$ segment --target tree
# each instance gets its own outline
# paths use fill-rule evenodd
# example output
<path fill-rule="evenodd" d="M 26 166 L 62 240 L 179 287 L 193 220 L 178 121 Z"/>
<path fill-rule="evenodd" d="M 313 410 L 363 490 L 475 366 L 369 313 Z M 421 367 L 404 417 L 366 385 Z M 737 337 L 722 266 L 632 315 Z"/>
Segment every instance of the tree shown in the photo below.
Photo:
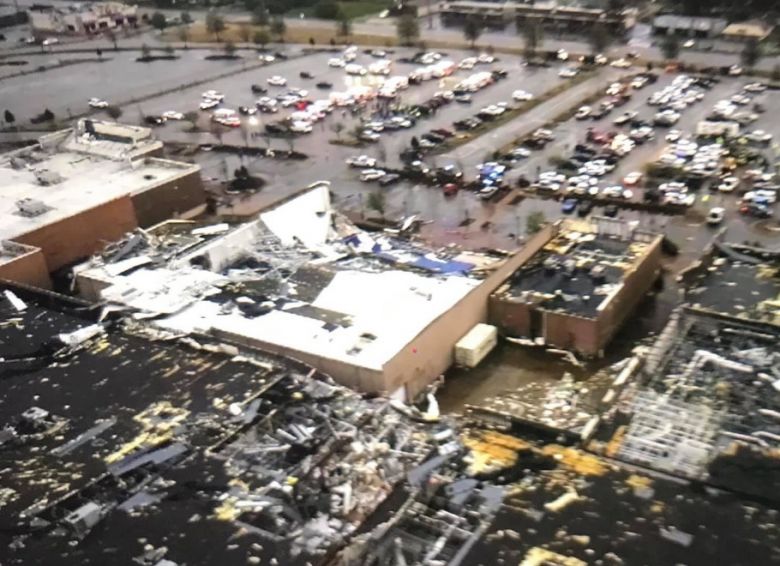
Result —
<path fill-rule="evenodd" d="M 149 46 L 145 44 L 142 44 L 141 49 L 141 56 L 144 60 L 145 59 L 149 58 L 151 55 L 151 50 Z"/>
<path fill-rule="evenodd" d="M 475 44 L 482 32 L 482 24 L 474 17 L 469 16 L 464 22 L 463 31 L 465 39 L 469 41 L 472 49 L 475 47 Z"/>
<path fill-rule="evenodd" d="M 14 124 L 16 120 L 14 115 L 10 110 L 6 109 L 4 113 L 4 119 L 6 123 L 10 125 Z"/>
<path fill-rule="evenodd" d="M 276 16 L 278 17 L 274 17 L 270 24 L 270 30 L 272 34 L 278 37 L 281 42 L 284 42 L 284 38 L 287 29 L 286 24 L 284 20 L 281 16 Z"/>
<path fill-rule="evenodd" d="M 150 23 L 152 27 L 160 31 L 164 30 L 167 26 L 167 21 L 165 16 L 160 12 L 154 12 L 150 19 Z"/>
<path fill-rule="evenodd" d="M 254 11 L 252 16 L 252 20 L 255 25 L 262 26 L 267 26 L 269 23 L 269 19 L 268 12 L 262 5 Z"/>
<path fill-rule="evenodd" d="M 750 39 L 745 45 L 740 55 L 743 66 L 749 69 L 755 67 L 762 55 L 761 47 L 757 39 Z"/>
<path fill-rule="evenodd" d="M 589 42 L 591 49 L 591 51 L 594 55 L 603 53 L 609 45 L 611 41 L 611 37 L 609 32 L 603 24 L 597 21 L 591 28 L 589 35 Z"/>
<path fill-rule="evenodd" d="M 341 15 L 341 11 L 338 4 L 333 0 L 320 0 L 315 7 L 315 17 L 322 19 L 337 20 Z"/>
<path fill-rule="evenodd" d="M 110 105 L 105 109 L 107 114 L 114 120 L 119 119 L 123 113 L 122 109 L 114 105 Z"/>
<path fill-rule="evenodd" d="M 115 52 L 118 48 L 116 35 L 113 30 L 107 30 L 104 35 L 106 39 L 112 42 Z"/>
<path fill-rule="evenodd" d="M 522 31 L 524 38 L 524 55 L 527 60 L 535 57 L 536 53 L 542 42 L 542 27 L 538 21 L 527 21 L 522 29 Z"/>
<path fill-rule="evenodd" d="M 368 208 L 374 210 L 379 213 L 382 219 L 384 219 L 385 209 L 386 206 L 384 193 L 380 191 L 374 191 L 376 192 L 369 193 L 367 199 L 367 203 Z"/>
<path fill-rule="evenodd" d="M 341 138 L 341 134 L 345 128 L 344 124 L 341 122 L 335 122 L 331 127 L 332 131 L 337 135 L 337 139 L 340 140 Z"/>
<path fill-rule="evenodd" d="M 271 40 L 270 34 L 264 29 L 259 29 L 261 30 L 256 31 L 253 38 L 254 43 L 261 46 L 261 48 L 265 49 L 265 47 Z"/>
<path fill-rule="evenodd" d="M 238 34 L 241 40 L 245 43 L 249 42 L 252 37 L 252 28 L 248 25 L 241 25 L 238 30 Z"/>
<path fill-rule="evenodd" d="M 191 130 L 195 130 L 198 128 L 198 124 L 199 114 L 194 111 L 189 111 L 184 114 L 184 119 L 191 124 Z"/>
<path fill-rule="evenodd" d="M 546 222 L 546 218 L 543 212 L 539 211 L 533 211 L 528 214 L 526 220 L 526 232 L 530 235 L 534 234 L 540 231 Z"/>
<path fill-rule="evenodd" d="M 773 82 L 777 82 L 780 81 L 780 64 L 776 64 L 773 68 L 772 72 L 770 77 Z"/>
<path fill-rule="evenodd" d="M 235 44 L 229 41 L 224 44 L 223 50 L 224 48 L 225 55 L 232 57 L 234 56 L 236 52 L 236 48 Z"/>
<path fill-rule="evenodd" d="M 214 34 L 216 41 L 220 42 L 220 33 L 226 29 L 226 26 L 223 18 L 220 16 L 210 11 L 206 16 L 206 28 L 208 32 Z"/>
<path fill-rule="evenodd" d="M 661 48 L 662 53 L 667 60 L 672 60 L 677 58 L 679 54 L 680 49 L 680 45 L 679 40 L 677 36 L 673 34 L 669 34 L 664 38 L 662 43 Z"/>
<path fill-rule="evenodd" d="M 396 26 L 396 31 L 399 42 L 403 45 L 410 45 L 418 39 L 420 33 L 418 20 L 413 14 L 403 14 L 397 19 Z"/>
<path fill-rule="evenodd" d="M 350 37 L 352 30 L 352 23 L 349 17 L 342 13 L 340 16 L 336 26 L 337 30 L 337 35 L 344 37 Z"/>
<path fill-rule="evenodd" d="M 181 13 L 180 18 L 180 20 L 184 26 L 189 25 L 193 23 L 193 19 L 190 13 L 186 11 L 185 11 Z"/>
<path fill-rule="evenodd" d="M 189 28 L 185 26 L 181 26 L 178 30 L 178 39 L 184 43 L 184 48 L 188 50 Z"/>

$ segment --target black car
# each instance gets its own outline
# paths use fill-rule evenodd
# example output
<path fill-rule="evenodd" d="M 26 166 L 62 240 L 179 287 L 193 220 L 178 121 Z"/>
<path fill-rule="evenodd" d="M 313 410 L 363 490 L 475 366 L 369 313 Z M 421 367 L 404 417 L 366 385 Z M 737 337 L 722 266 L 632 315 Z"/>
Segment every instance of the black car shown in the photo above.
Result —
<path fill-rule="evenodd" d="M 497 70 L 493 70 L 491 74 L 494 80 L 497 80 L 505 78 L 508 76 L 508 72 L 506 70 L 502 69 L 495 69 Z"/>
<path fill-rule="evenodd" d="M 421 137 L 430 141 L 434 143 L 439 144 L 445 141 L 445 137 L 434 133 L 432 132 L 428 132 L 430 133 L 423 134 Z"/>
<path fill-rule="evenodd" d="M 147 125 L 156 126 L 161 126 L 165 124 L 166 120 L 160 116 L 149 115 L 144 117 L 144 121 Z"/>
<path fill-rule="evenodd" d="M 256 84 L 252 84 L 251 87 L 252 92 L 256 94 L 266 94 L 268 91 L 268 89 L 260 85 Z"/>
<path fill-rule="evenodd" d="M 397 174 L 391 173 L 392 174 L 387 174 L 381 177 L 377 182 L 382 186 L 388 186 L 395 183 L 399 181 L 401 177 Z"/>
<path fill-rule="evenodd" d="M 586 217 L 587 215 L 591 213 L 595 205 L 593 201 L 589 200 L 586 200 L 581 202 L 578 208 L 577 212 L 578 216 L 582 217 Z"/>
<path fill-rule="evenodd" d="M 604 216 L 611 217 L 609 218 L 614 218 L 618 215 L 619 209 L 617 205 L 611 204 L 610 205 L 606 205 L 603 210 L 603 211 Z"/>
<path fill-rule="evenodd" d="M 325 81 L 317 82 L 315 86 L 319 89 L 331 89 L 333 86 L 333 84 L 329 82 Z"/>
<path fill-rule="evenodd" d="M 600 106 L 595 108 L 591 111 L 590 118 L 593 120 L 598 120 L 606 116 L 611 112 L 611 108 Z"/>
<path fill-rule="evenodd" d="M 453 137 L 454 133 L 451 131 L 444 128 L 437 128 L 430 131 L 433 133 L 446 138 Z"/>
<path fill-rule="evenodd" d="M 267 124 L 265 127 L 266 132 L 270 134 L 274 134 L 279 135 L 288 133 L 288 129 L 279 124 L 275 124 Z"/>
<path fill-rule="evenodd" d="M 274 53 L 274 56 L 278 59 L 283 60 L 287 60 L 288 58 L 289 57 L 285 54 L 277 51 L 277 52 Z"/>
<path fill-rule="evenodd" d="M 306 71 L 303 71 L 299 73 L 300 78 L 305 79 L 312 79 L 313 77 L 314 76 L 310 73 Z"/>
<path fill-rule="evenodd" d="M 254 108 L 252 108 L 244 106 L 239 106 L 238 108 L 238 112 L 243 115 L 249 115 L 254 114 L 257 110 Z"/>
<path fill-rule="evenodd" d="M 597 153 L 596 150 L 584 144 L 576 144 L 574 148 L 575 152 L 588 155 L 593 156 Z"/>

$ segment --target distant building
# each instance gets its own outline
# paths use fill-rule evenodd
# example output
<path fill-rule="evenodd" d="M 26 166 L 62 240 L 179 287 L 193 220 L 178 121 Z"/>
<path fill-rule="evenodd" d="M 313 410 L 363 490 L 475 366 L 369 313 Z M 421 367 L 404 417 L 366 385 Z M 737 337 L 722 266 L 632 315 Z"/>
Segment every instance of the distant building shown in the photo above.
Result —
<path fill-rule="evenodd" d="M 547 29 L 564 32 L 586 32 L 596 21 L 604 24 L 608 30 L 621 35 L 635 25 L 637 13 L 633 8 L 625 9 L 618 13 L 613 13 L 601 8 L 592 8 L 574 5 L 563 5 L 556 2 L 545 2 L 527 3 L 512 1 L 452 0 L 440 3 L 439 12 L 445 25 L 460 25 L 468 18 L 477 18 L 484 26 L 503 29 L 509 25 L 522 26 L 532 22 L 537 23 Z"/>
<path fill-rule="evenodd" d="M 138 21 L 137 6 L 132 6 L 118 2 L 99 2 L 82 5 L 72 5 L 64 7 L 47 6 L 39 8 L 33 7 L 27 12 L 34 36 L 41 37 L 53 35 L 89 35 L 127 26 L 135 26 Z"/>
<path fill-rule="evenodd" d="M 728 22 L 722 18 L 704 17 L 694 17 L 671 14 L 665 14 L 654 17 L 652 30 L 654 35 L 676 35 L 682 37 L 699 38 L 704 39 L 717 37 L 726 27 Z"/>
<path fill-rule="evenodd" d="M 746 41 L 750 40 L 761 41 L 769 37 L 772 33 L 775 27 L 760 21 L 746 21 L 733 23 L 729 25 L 722 31 L 721 36 L 725 39 L 736 41 Z"/>
<path fill-rule="evenodd" d="M 27 12 L 18 9 L 14 6 L 9 5 L 5 6 L 0 6 L 0 28 L 10 27 L 23 24 L 28 21 L 28 17 Z"/>
<path fill-rule="evenodd" d="M 75 128 L 45 135 L 34 145 L 0 155 L 0 249 L 0 278 L 46 288 L 50 286 L 49 273 L 88 257 L 133 229 L 152 225 L 170 217 L 187 217 L 205 209 L 205 196 L 199 166 L 158 158 L 163 144 L 153 137 L 150 129 L 91 120 L 80 120 Z"/>
<path fill-rule="evenodd" d="M 641 231 L 620 220 L 599 218 L 592 222 L 568 220 L 556 225 L 556 231 L 545 245 L 515 272 L 491 297 L 489 321 L 509 336 L 528 339 L 540 344 L 574 351 L 587 356 L 600 356 L 607 345 L 660 275 L 661 244 L 662 236 Z"/>

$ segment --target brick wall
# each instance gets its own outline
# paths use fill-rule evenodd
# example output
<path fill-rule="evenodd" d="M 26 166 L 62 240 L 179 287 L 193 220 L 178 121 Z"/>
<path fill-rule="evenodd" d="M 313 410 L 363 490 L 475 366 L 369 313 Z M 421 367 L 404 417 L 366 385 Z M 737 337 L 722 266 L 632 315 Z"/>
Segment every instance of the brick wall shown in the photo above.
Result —
<path fill-rule="evenodd" d="M 32 249 L 28 252 L 20 255 L 0 264 L 0 280 L 10 281 L 44 289 L 51 289 L 52 284 L 44 255 L 40 249 Z"/>
<path fill-rule="evenodd" d="M 137 227 L 133 205 L 129 197 L 124 196 L 75 215 L 42 227 L 16 238 L 16 242 L 40 248 L 50 272 L 90 256 L 104 247 L 106 243 L 116 241 Z"/>
<path fill-rule="evenodd" d="M 163 183 L 158 186 L 132 196 L 132 201 L 138 221 L 139 226 L 146 227 L 154 225 L 171 218 L 186 217 L 192 210 L 205 205 L 206 195 L 199 170 L 198 170 L 167 182 Z"/>

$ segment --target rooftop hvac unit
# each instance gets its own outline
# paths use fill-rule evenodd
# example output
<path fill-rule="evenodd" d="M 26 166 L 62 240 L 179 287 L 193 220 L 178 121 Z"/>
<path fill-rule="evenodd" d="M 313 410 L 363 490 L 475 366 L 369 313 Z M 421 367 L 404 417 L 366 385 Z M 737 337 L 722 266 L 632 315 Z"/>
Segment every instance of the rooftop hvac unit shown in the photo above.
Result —
<path fill-rule="evenodd" d="M 455 344 L 455 363 L 459 366 L 470 368 L 476 367 L 497 344 L 497 330 L 495 326 L 480 323 L 475 326 L 463 337 Z"/>
<path fill-rule="evenodd" d="M 50 208 L 42 202 L 38 200 L 29 198 L 25 198 L 15 202 L 18 210 L 17 214 L 30 218 L 38 216 L 50 210 Z"/>
<path fill-rule="evenodd" d="M 549 257 L 544 260 L 543 265 L 544 270 L 547 274 L 551 274 L 558 270 L 558 263 L 555 258 Z"/>
<path fill-rule="evenodd" d="M 590 271 L 590 275 L 594 280 L 599 281 L 604 281 L 606 277 L 606 267 L 602 264 L 597 264 L 592 267 Z"/>
<path fill-rule="evenodd" d="M 564 269 L 567 276 L 572 277 L 576 274 L 576 263 L 574 259 L 570 258 L 565 260 L 563 264 Z"/>

